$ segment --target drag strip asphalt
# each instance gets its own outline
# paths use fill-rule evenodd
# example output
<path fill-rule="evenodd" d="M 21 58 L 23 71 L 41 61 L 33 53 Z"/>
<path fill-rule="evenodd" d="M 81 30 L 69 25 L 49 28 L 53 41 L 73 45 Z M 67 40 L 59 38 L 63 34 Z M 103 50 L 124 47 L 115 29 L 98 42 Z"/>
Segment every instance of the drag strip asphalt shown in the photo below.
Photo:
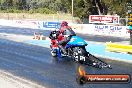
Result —
<path fill-rule="evenodd" d="M 77 84 L 76 81 L 76 63 L 75 63 L 71 61 L 67 60 L 67 58 L 63 59 L 62 61 L 58 61 L 53 58 L 50 53 L 50 49 L 49 48 L 33 45 L 23 43 L 19 42 L 16 42 L 0 38 L 0 69 L 3 70 L 7 71 L 11 73 L 16 76 L 26 79 L 27 79 L 43 86 L 47 88 L 130 88 L 132 87 L 132 83 L 126 84 L 87 84 L 82 86 Z M 91 67 L 87 67 L 86 69 L 88 74 L 128 74 L 132 75 L 132 64 L 130 64 L 123 62 L 108 60 L 105 61 L 112 65 L 113 69 L 98 69 Z M 15 29 L 14 30 L 8 27 L 9 28 L 4 29 L 0 28 L 0 32 L 5 33 L 10 29 L 13 30 L 12 33 L 20 34 L 22 33 L 25 34 L 26 32 L 24 32 L 18 28 L 16 29 L 20 31 L 17 33 Z M 32 35 L 33 32 L 27 32 L 27 34 Z M 30 30 L 28 31 L 32 31 L 34 30 Z"/>

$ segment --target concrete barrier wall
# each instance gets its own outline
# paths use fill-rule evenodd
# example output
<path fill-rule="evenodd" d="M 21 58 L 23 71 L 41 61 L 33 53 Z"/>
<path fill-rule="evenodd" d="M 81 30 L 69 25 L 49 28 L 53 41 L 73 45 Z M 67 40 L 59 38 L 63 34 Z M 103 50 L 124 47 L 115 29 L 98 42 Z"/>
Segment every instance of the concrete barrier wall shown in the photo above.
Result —
<path fill-rule="evenodd" d="M 75 24 L 69 23 L 69 24 L 73 29 L 75 32 L 80 33 L 86 34 L 101 35 L 113 36 L 122 37 L 129 37 L 130 33 L 129 35 L 127 28 L 129 27 L 125 26 L 119 26 L 105 25 L 101 25 L 85 24 Z M 53 30 L 57 28 L 60 28 L 60 24 L 61 22 L 54 21 L 54 22 L 41 21 L 31 20 L 8 20 L 0 19 L 0 25 L 7 26 L 19 27 L 26 28 L 40 29 L 45 30 Z"/>
<path fill-rule="evenodd" d="M 25 28 L 29 28 L 38 29 L 38 21 L 32 20 L 8 20 L 0 19 L 0 25 L 5 26 L 18 27 Z"/>
<path fill-rule="evenodd" d="M 101 35 L 113 36 L 124 37 L 129 37 L 129 32 L 128 34 L 127 26 L 119 26 L 105 25 L 91 25 L 87 24 L 89 25 L 83 25 L 83 31 L 87 34 Z"/>

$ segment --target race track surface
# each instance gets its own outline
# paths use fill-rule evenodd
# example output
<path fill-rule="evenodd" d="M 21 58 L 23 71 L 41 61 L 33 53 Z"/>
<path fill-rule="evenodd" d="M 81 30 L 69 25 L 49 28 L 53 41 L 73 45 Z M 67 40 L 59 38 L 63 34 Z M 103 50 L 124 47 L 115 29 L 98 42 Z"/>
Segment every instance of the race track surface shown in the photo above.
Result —
<path fill-rule="evenodd" d="M 132 83 L 126 84 L 87 84 L 82 86 L 77 84 L 76 81 L 75 74 L 76 76 L 76 63 L 73 63 L 73 62 L 66 59 L 62 60 L 63 61 L 58 61 L 50 55 L 50 49 L 48 48 L 32 45 L 27 44 L 18 42 L 16 42 L 0 38 L 0 69 L 3 70 L 7 71 L 17 76 L 30 80 L 46 87 L 47 88 L 130 88 L 132 87 Z M 87 67 L 86 69 L 88 73 L 93 74 L 131 74 L 132 76 L 132 64 L 125 63 L 123 62 L 113 61 L 105 60 L 114 68 L 112 69 L 98 69 L 91 67 Z M 0 33 L 10 33 L 28 35 L 32 35 L 34 31 L 38 31 L 39 30 L 22 29 L 18 28 L 2 27 L 0 29 Z M 48 31 L 44 32 L 48 34 L 50 32 Z"/>

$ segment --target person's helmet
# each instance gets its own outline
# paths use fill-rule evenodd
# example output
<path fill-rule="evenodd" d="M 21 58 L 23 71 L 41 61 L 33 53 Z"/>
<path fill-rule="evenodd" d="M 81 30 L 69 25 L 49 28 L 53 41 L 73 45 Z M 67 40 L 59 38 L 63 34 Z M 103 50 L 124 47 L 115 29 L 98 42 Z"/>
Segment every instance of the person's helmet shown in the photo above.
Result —
<path fill-rule="evenodd" d="M 68 23 L 65 21 L 64 20 L 61 24 L 61 27 L 68 26 Z"/>

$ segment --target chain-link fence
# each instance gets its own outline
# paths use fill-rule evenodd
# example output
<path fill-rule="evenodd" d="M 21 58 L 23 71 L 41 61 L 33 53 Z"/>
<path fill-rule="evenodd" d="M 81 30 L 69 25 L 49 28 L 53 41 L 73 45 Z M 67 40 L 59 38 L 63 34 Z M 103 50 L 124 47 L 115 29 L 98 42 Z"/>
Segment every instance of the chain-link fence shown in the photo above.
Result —
<path fill-rule="evenodd" d="M 70 14 L 63 14 L 65 13 L 61 14 L 44 14 L 36 13 L 32 14 L 26 13 L 0 13 L 0 19 L 16 20 L 22 20 L 26 19 L 33 20 L 38 20 L 42 21 L 40 20 L 47 21 L 60 21 L 65 20 L 71 22 L 72 22 L 72 15 Z M 127 18 L 120 18 L 119 23 L 119 25 L 124 26 L 128 25 L 127 24 Z M 88 23 L 88 19 L 83 20 L 83 22 L 81 22 L 79 18 L 75 17 L 77 18 L 74 17 L 74 22 L 76 23 L 80 23 L 78 24 L 82 23 L 86 23 L 87 24 Z"/>
<path fill-rule="evenodd" d="M 28 19 L 41 20 L 57 21 L 64 20 L 72 20 L 72 18 L 71 14 L 42 14 L 36 13 L 32 14 L 26 13 L 0 13 L 0 19 L 6 19 L 11 20 L 22 19 L 20 20 L 24 19 Z"/>
<path fill-rule="evenodd" d="M 64 21 L 72 22 L 72 15 L 70 14 L 61 13 L 55 14 L 45 14 L 35 13 L 31 14 L 27 13 L 0 13 L 0 19 L 15 20 L 33 20 L 48 21 L 61 21 L 66 20 Z M 73 22 L 76 23 L 81 23 L 80 19 L 77 17 L 73 17 Z"/>

